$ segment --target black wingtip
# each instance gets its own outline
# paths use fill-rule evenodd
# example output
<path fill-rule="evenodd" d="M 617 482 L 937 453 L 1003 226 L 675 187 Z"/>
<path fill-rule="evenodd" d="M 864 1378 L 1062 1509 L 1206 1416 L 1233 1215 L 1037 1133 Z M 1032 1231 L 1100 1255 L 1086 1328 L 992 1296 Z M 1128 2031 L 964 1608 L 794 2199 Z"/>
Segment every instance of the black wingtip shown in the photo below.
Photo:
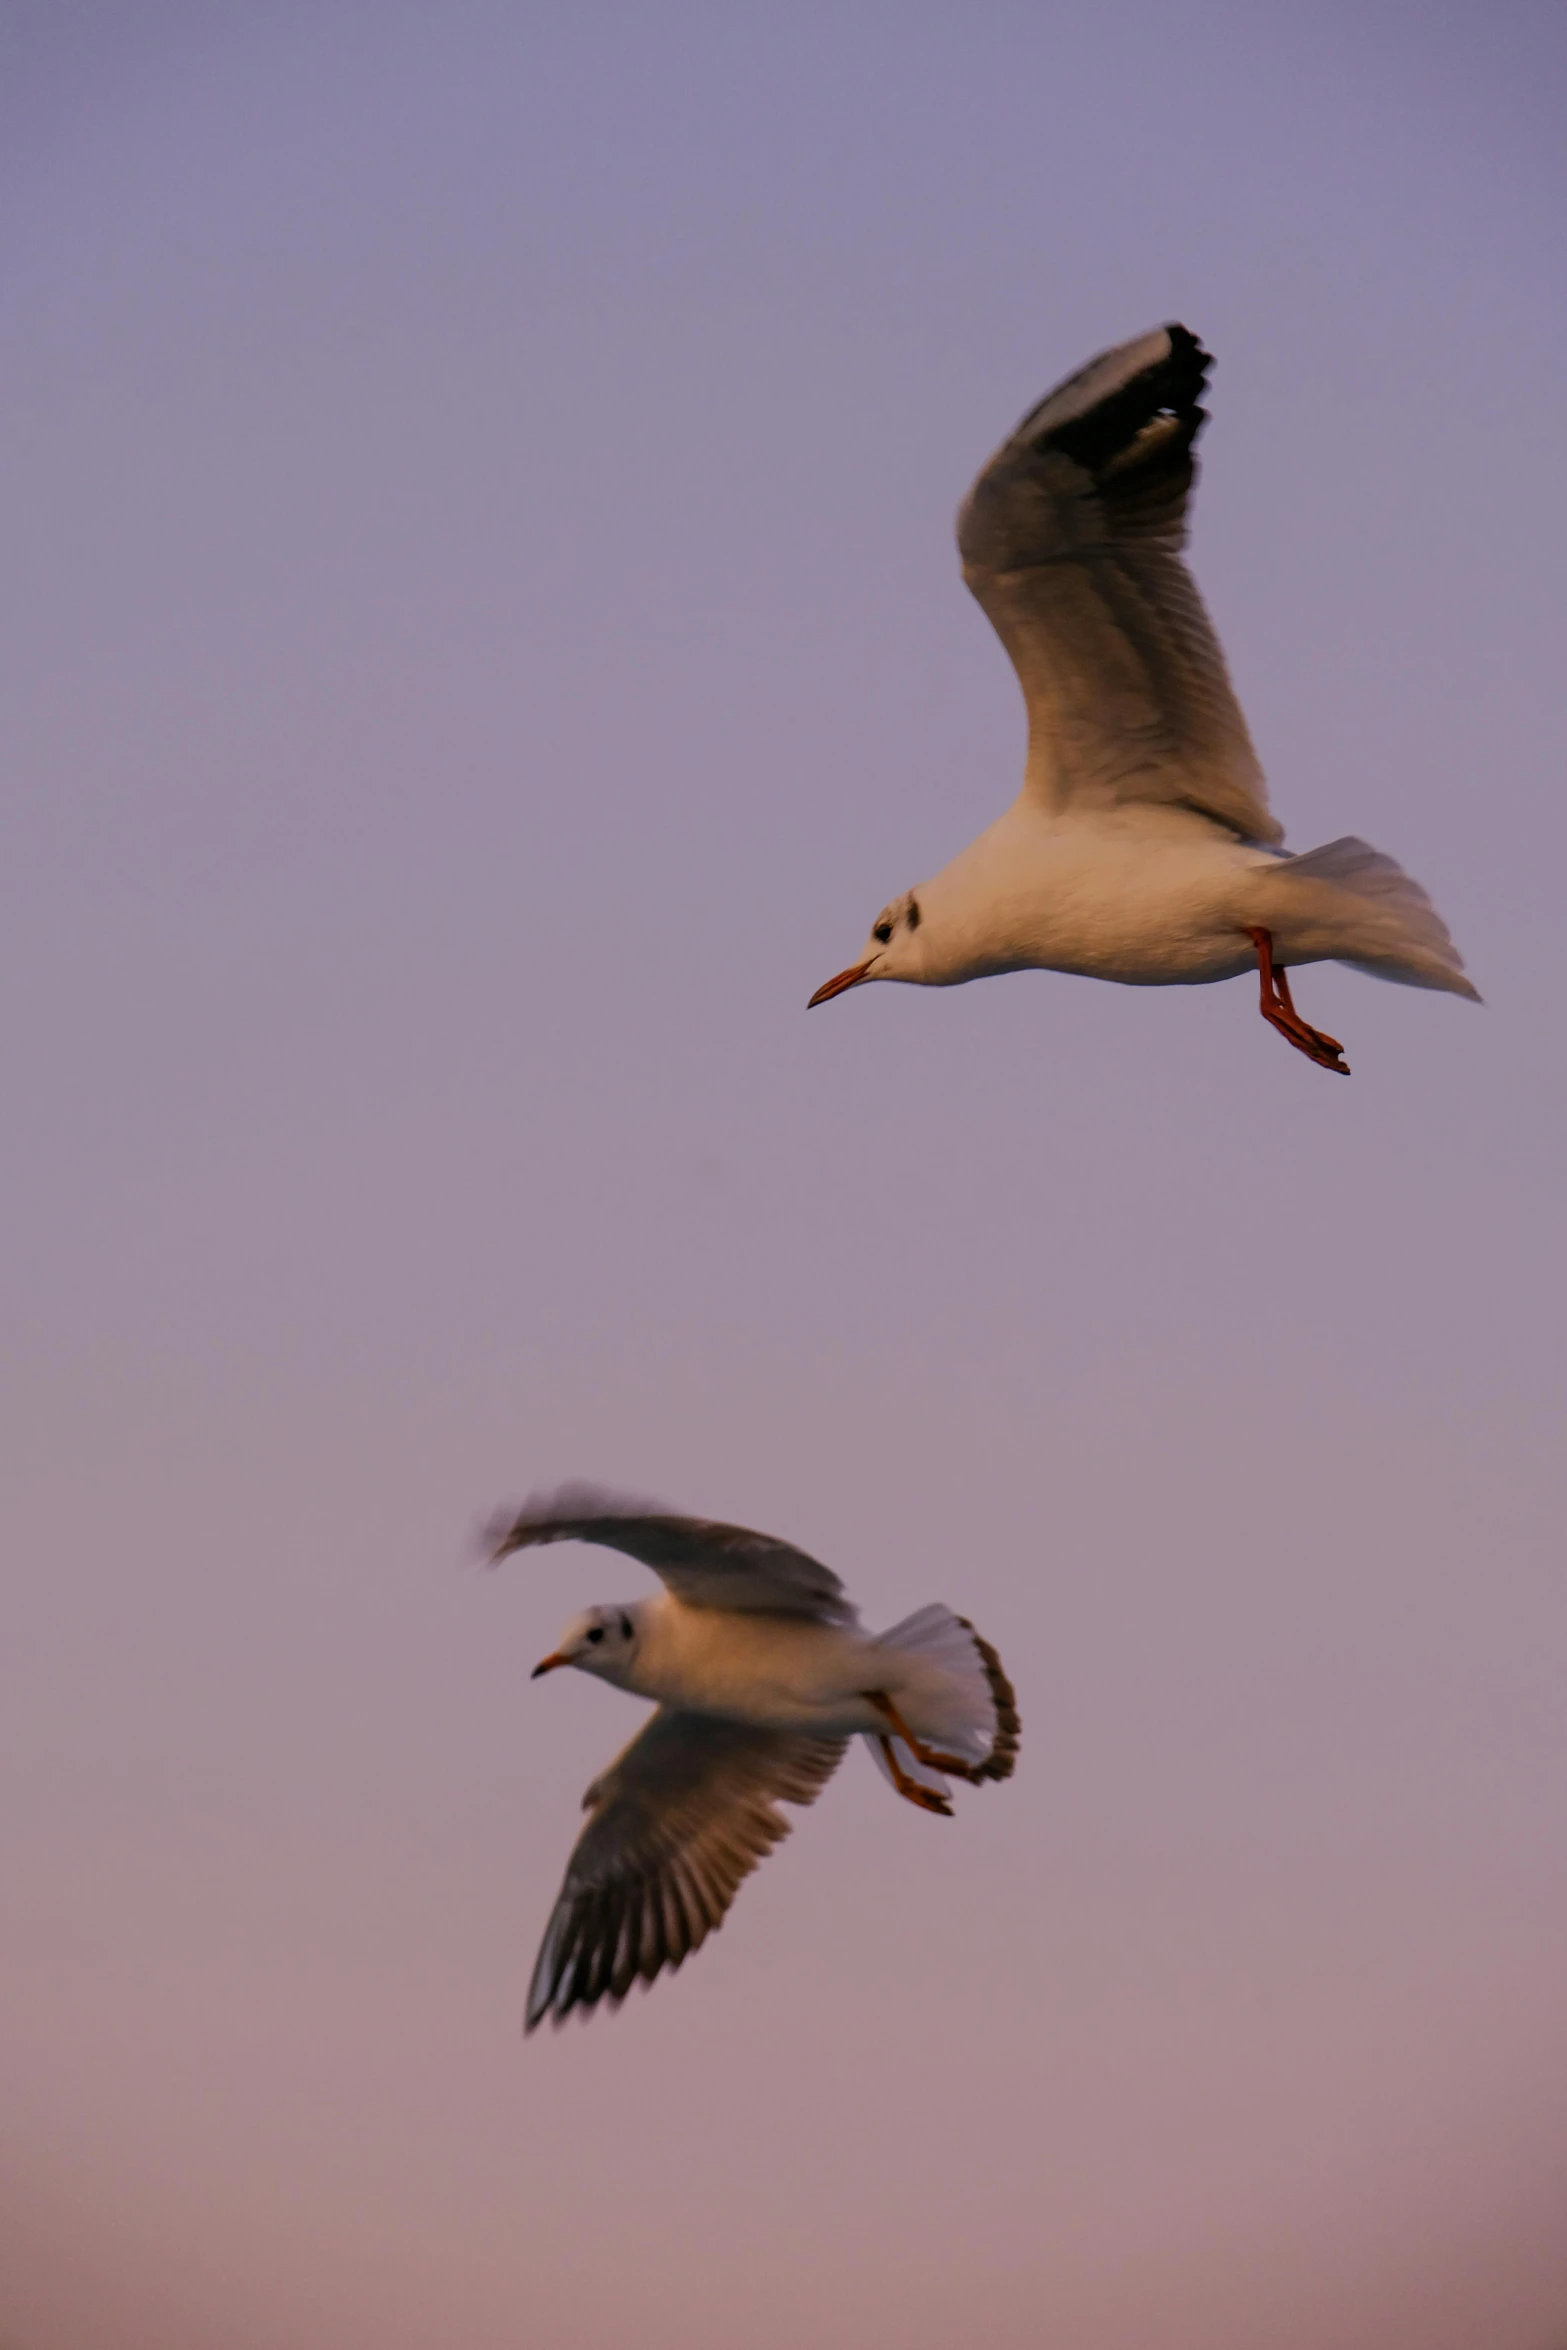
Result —
<path fill-rule="evenodd" d="M 1174 446 L 1161 451 L 1161 463 L 1178 451 L 1182 462 L 1208 417 L 1201 404 L 1212 359 L 1200 340 L 1180 322 L 1171 322 L 1143 342 L 1155 344 L 1155 353 L 1136 365 L 1139 345 L 1101 356 L 1074 381 L 1100 373 L 1104 386 L 1090 404 L 1052 425 L 1048 412 L 1055 400 L 1046 403 L 1038 446 L 1056 448 L 1096 476 L 1128 455 L 1157 417 L 1174 418 L 1178 430 L 1161 436 Z"/>
<path fill-rule="evenodd" d="M 478 1545 L 485 1567 L 496 1569 L 506 1557 L 525 1545 L 528 1538 L 525 1518 L 514 1510 L 502 1510 L 495 1513 L 480 1531 Z"/>
<path fill-rule="evenodd" d="M 1166 323 L 1164 330 L 1171 343 L 1171 360 L 1198 364 L 1205 370 L 1213 365 L 1212 354 L 1207 351 L 1199 338 L 1181 322 L 1171 321 Z"/>
<path fill-rule="evenodd" d="M 1214 364 L 1213 356 L 1194 333 L 1179 322 L 1168 322 L 1164 330 L 1169 340 L 1170 350 L 1162 371 L 1167 377 L 1173 397 L 1162 403 L 1180 413 L 1200 401 L 1206 389 L 1208 375 Z"/>

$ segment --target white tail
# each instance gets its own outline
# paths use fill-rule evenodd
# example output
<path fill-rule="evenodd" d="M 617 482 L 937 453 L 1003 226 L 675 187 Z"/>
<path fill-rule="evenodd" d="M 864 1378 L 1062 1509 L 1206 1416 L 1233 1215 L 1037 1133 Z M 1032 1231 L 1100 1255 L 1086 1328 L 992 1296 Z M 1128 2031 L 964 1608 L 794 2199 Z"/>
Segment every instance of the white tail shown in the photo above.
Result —
<path fill-rule="evenodd" d="M 908 1710 L 911 1730 L 927 1744 L 966 1763 L 976 1778 L 1005 1779 L 1014 1769 L 1020 1728 L 1015 1695 L 997 1654 L 970 1623 L 940 1603 L 932 1603 L 881 1635 L 878 1645 L 894 1652 L 902 1669 L 888 1676 L 894 1693 Z M 939 1772 L 918 1762 L 901 1739 L 894 1741 L 905 1773 L 934 1792 L 946 1795 L 948 1785 Z M 868 1735 L 865 1741 L 889 1781 L 894 1778 L 878 1736 Z"/>
<path fill-rule="evenodd" d="M 1445 924 L 1421 888 L 1392 858 L 1350 835 L 1298 856 L 1281 859 L 1266 875 L 1267 916 L 1280 960 L 1287 963 L 1338 959 L 1375 977 L 1480 1000 Z"/>

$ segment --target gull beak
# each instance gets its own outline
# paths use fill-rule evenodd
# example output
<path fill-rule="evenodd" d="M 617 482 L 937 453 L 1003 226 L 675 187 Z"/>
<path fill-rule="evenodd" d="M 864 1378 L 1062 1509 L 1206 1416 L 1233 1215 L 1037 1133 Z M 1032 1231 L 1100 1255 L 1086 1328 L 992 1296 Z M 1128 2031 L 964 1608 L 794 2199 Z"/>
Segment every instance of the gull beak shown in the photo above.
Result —
<path fill-rule="evenodd" d="M 875 957 L 842 971 L 823 984 L 810 998 L 807 1008 L 812 1008 L 831 999 L 861 983 L 868 978 Z"/>
<path fill-rule="evenodd" d="M 529 1678 L 536 1679 L 555 1669 L 566 1665 L 573 1660 L 561 1653 L 555 1652 L 546 1657 L 537 1664 Z"/>

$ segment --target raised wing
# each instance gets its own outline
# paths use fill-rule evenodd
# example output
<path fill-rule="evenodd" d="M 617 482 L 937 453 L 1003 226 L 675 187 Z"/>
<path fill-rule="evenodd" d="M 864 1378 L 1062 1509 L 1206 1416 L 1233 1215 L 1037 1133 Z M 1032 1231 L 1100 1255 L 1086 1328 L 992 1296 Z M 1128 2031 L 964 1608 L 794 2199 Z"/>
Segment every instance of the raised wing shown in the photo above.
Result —
<path fill-rule="evenodd" d="M 838 1577 L 824 1565 L 785 1542 L 748 1529 L 662 1511 L 656 1506 L 579 1485 L 531 1498 L 513 1522 L 492 1527 L 493 1558 L 534 1545 L 575 1539 L 620 1550 L 650 1567 L 681 1602 L 692 1607 L 796 1615 L 826 1623 L 851 1624 L 859 1621 Z"/>
<path fill-rule="evenodd" d="M 530 1982 L 525 2027 L 530 2032 L 548 2015 L 559 2025 L 574 2007 L 588 2012 L 603 1998 L 617 2005 L 639 1977 L 650 1984 L 663 1968 L 675 1969 L 722 1921 L 740 1884 L 793 1825 L 775 1808 L 782 1799 L 803 1806 L 813 1801 L 842 1757 L 847 1740 L 757 1727 L 660 1708 L 584 1797 L 591 1816 L 572 1855 Z"/>
<path fill-rule="evenodd" d="M 1274 844 L 1284 836 L 1267 803 L 1265 782 L 1210 622 L 1181 556 L 1210 356 L 1184 326 L 1171 324 L 1102 355 L 1045 397 L 983 470 L 959 516 L 958 540 L 966 581 L 998 633 L 1020 678 L 1030 726 L 1025 787 L 1056 809 L 1072 803 L 1163 802 L 1192 808 L 1248 839 Z"/>

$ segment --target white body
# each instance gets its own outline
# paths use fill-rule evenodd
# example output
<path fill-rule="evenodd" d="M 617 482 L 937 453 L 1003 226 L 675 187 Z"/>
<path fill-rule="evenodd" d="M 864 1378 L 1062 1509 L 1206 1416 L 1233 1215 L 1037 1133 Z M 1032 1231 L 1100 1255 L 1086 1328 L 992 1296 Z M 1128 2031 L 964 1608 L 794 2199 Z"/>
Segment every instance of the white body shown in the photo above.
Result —
<path fill-rule="evenodd" d="M 916 1737 L 978 1761 L 989 1750 L 991 1731 L 989 1699 L 959 1619 L 937 1605 L 883 1635 L 794 1616 L 694 1608 L 665 1591 L 628 1607 L 637 1635 L 625 1663 L 593 1668 L 628 1691 L 672 1708 L 769 1728 L 805 1730 L 822 1735 L 885 1735 L 887 1718 L 863 1693 L 873 1690 L 891 1698 Z M 950 1625 L 958 1639 L 940 1637 Z"/>
<path fill-rule="evenodd" d="M 1200 984 L 1232 978 L 1257 968 L 1251 929 L 1269 929 L 1278 961 L 1293 966 L 1337 958 L 1401 982 L 1471 994 L 1442 925 L 1415 884 L 1389 859 L 1351 839 L 1297 858 L 1237 837 L 1193 810 L 1148 803 L 1054 809 L 1027 788 L 999 819 L 915 893 L 921 919 L 911 932 L 905 915 L 887 942 L 867 941 L 867 975 L 941 986 L 1018 969 L 1042 968 L 1136 985 Z"/>

